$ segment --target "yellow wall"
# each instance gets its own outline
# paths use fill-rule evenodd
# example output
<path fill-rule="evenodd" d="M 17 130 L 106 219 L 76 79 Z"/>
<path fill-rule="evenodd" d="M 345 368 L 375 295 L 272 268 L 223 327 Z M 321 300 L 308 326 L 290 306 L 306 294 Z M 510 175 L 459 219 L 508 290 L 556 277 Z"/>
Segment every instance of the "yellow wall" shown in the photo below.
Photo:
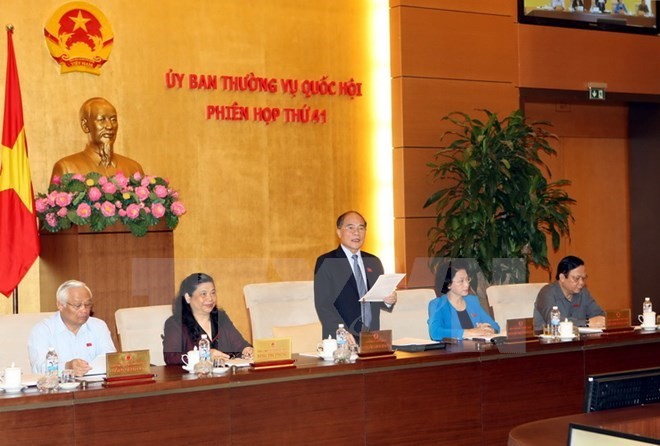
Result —
<path fill-rule="evenodd" d="M 115 151 L 139 160 L 147 173 L 168 177 L 189 210 L 175 231 L 176 284 L 187 274 L 201 270 L 216 276 L 220 299 L 243 334 L 250 335 L 242 288 L 247 283 L 277 280 L 312 280 L 315 257 L 337 245 L 333 223 L 340 212 L 352 208 L 364 211 L 372 237 L 364 248 L 390 258 L 392 248 L 375 243 L 377 228 L 391 229 L 392 219 L 378 213 L 380 206 L 391 207 L 391 203 L 374 201 L 378 160 L 391 159 L 391 142 L 373 142 L 379 117 L 372 109 L 375 98 L 389 97 L 389 83 L 384 91 L 376 92 L 372 69 L 372 45 L 389 41 L 372 37 L 372 7 L 379 6 L 386 12 L 378 29 L 387 28 L 388 12 L 386 0 L 255 0 L 248 2 L 229 0 L 178 1 L 172 0 L 133 0 L 89 1 L 103 11 L 112 25 L 116 40 L 109 60 L 99 76 L 82 73 L 61 74 L 48 52 L 42 35 L 45 22 L 64 1 L 40 0 L 2 0 L 1 20 L 15 26 L 14 42 L 22 90 L 27 135 L 35 191 L 45 191 L 54 161 L 83 147 L 86 139 L 77 122 L 78 107 L 87 97 L 105 96 L 118 108 L 120 125 Z M 362 82 L 363 96 L 357 98 L 236 92 L 165 88 L 165 74 L 169 72 L 239 76 L 251 73 L 263 77 L 317 80 L 326 75 L 330 80 Z M 258 123 L 205 120 L 206 104 L 229 105 L 235 101 L 245 106 L 298 107 L 327 110 L 327 124 Z M 20 286 L 20 312 L 38 311 L 38 268 L 34 268 Z M 6 47 L 4 36 L 0 49 L 0 82 L 4 86 Z M 10 300 L 2 300 L 2 312 L 11 312 Z"/>

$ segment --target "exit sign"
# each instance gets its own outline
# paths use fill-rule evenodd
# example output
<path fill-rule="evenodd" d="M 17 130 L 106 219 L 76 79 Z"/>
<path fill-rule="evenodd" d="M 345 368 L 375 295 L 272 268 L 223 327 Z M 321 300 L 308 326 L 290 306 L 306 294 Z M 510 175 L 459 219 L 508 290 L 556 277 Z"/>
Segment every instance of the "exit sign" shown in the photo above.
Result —
<path fill-rule="evenodd" d="M 592 100 L 605 100 L 605 88 L 603 87 L 591 87 L 590 85 L 589 90 L 589 99 Z"/>

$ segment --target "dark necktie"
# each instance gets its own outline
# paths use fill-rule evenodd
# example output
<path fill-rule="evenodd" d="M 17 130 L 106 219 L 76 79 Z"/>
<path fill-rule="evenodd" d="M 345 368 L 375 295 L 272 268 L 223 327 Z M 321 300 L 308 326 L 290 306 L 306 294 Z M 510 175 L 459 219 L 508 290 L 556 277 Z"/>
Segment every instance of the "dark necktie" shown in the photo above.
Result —
<path fill-rule="evenodd" d="M 357 285 L 359 298 L 362 298 L 367 292 L 366 283 L 363 277 L 360 267 L 357 254 L 352 254 L 353 264 L 353 269 Z M 364 329 L 368 330 L 371 322 L 371 311 L 370 304 L 366 302 L 361 302 L 361 308 L 363 327 L 363 331 Z"/>

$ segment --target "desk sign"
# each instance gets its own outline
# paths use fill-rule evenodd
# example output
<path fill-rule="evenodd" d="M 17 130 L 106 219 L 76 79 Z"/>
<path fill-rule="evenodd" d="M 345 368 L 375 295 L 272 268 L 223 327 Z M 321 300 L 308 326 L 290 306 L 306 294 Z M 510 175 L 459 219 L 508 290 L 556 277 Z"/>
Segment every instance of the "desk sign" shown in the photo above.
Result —
<path fill-rule="evenodd" d="M 617 310 L 607 310 L 605 318 L 606 318 L 606 325 L 605 323 L 606 330 L 612 330 L 631 329 L 631 309 L 619 309 Z"/>
<path fill-rule="evenodd" d="M 392 330 L 381 330 L 379 331 L 364 331 L 360 333 L 360 354 L 364 354 L 386 352 L 388 353 L 392 352 Z"/>
<path fill-rule="evenodd" d="M 509 341 L 522 340 L 535 338 L 534 333 L 533 318 L 519 318 L 517 319 L 508 319 L 506 322 L 506 336 Z"/>
<path fill-rule="evenodd" d="M 286 361 L 291 359 L 291 338 L 271 338 L 269 339 L 258 339 L 254 341 L 253 350 L 254 348 L 253 357 L 254 363 L 266 363 L 276 361 Z"/>
<path fill-rule="evenodd" d="M 132 351 L 110 353 L 106 354 L 106 370 L 108 378 L 126 377 L 130 376 L 139 375 L 151 374 L 150 363 L 150 354 L 149 350 L 138 350 Z"/>

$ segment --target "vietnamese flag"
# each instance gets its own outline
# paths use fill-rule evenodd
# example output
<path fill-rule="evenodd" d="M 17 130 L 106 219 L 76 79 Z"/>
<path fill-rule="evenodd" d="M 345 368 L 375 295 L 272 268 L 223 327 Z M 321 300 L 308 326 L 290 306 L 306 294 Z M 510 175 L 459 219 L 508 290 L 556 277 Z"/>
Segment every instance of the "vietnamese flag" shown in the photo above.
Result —
<path fill-rule="evenodd" d="M 0 293 L 9 297 L 39 255 L 39 239 L 25 133 L 20 88 L 12 38 L 12 28 L 7 26 L 8 43 L 5 100 L 2 140 L 0 150 Z"/>

